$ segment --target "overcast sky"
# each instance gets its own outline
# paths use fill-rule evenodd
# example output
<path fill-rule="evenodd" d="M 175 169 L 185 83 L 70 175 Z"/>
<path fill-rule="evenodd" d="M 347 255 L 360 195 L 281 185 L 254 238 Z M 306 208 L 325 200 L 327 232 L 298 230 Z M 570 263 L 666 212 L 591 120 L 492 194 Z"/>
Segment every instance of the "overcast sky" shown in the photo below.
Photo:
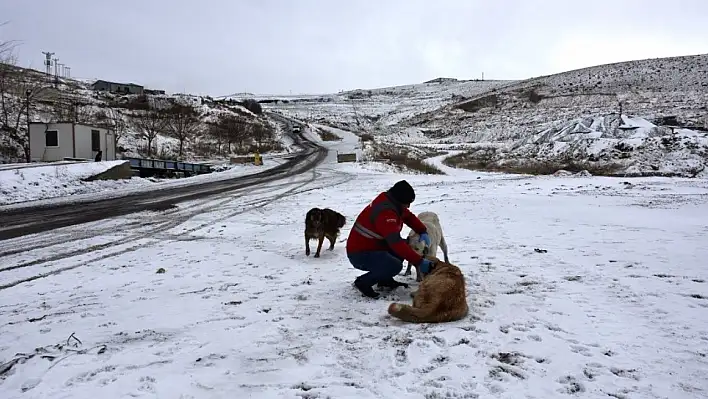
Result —
<path fill-rule="evenodd" d="M 19 64 L 42 69 L 43 51 L 54 51 L 60 62 L 69 65 L 74 77 L 134 82 L 153 88 L 217 96 L 246 91 L 257 93 L 328 93 L 358 88 L 371 88 L 423 82 L 437 77 L 475 78 L 520 79 L 594 65 L 633 59 L 708 53 L 708 0 L 455 0 L 37 0 L 0 0 L 0 21 L 10 22 L 0 29 L 0 40 L 20 40 Z"/>

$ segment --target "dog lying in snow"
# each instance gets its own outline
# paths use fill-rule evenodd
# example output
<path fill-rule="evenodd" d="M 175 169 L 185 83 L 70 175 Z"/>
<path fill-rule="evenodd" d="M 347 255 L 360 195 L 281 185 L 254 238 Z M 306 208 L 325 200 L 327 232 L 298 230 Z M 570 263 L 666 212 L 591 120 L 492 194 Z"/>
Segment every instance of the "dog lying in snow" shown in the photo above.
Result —
<path fill-rule="evenodd" d="M 460 269 L 454 265 L 431 256 L 425 257 L 433 262 L 430 272 L 426 274 L 419 286 L 417 291 L 412 294 L 413 298 L 412 306 L 400 303 L 391 303 L 387 311 L 390 315 L 406 322 L 421 323 L 432 323 L 447 322 L 459 320 L 467 316 L 469 309 L 466 297 L 466 290 L 464 277 Z"/>
<path fill-rule="evenodd" d="M 332 251 L 341 228 L 345 225 L 346 221 L 345 216 L 334 210 L 327 208 L 321 209 L 316 207 L 309 210 L 306 215 L 304 236 L 305 240 L 306 256 L 311 254 L 309 243 L 310 240 L 319 240 L 314 258 L 319 258 L 321 249 L 325 237 L 329 240 L 330 244 L 328 250 Z"/>
<path fill-rule="evenodd" d="M 428 234 L 430 238 L 430 246 L 427 248 L 425 242 L 419 241 L 419 235 L 413 231 L 408 234 L 407 241 L 408 245 L 421 256 L 437 257 L 438 246 L 443 252 L 445 262 L 449 262 L 448 249 L 443 233 L 438 215 L 434 212 L 428 211 L 424 211 L 416 216 L 426 225 Z M 416 281 L 421 282 L 423 277 L 416 265 Z M 411 264 L 409 261 L 404 276 L 411 275 Z"/>

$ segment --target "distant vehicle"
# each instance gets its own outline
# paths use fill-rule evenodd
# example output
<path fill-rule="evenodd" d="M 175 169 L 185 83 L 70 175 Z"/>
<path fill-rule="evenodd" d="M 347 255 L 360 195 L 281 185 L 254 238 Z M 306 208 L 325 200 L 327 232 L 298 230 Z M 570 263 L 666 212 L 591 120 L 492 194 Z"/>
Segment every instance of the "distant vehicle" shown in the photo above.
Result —
<path fill-rule="evenodd" d="M 301 130 L 300 126 L 294 125 L 292 128 L 292 132 L 295 133 L 299 133 Z"/>

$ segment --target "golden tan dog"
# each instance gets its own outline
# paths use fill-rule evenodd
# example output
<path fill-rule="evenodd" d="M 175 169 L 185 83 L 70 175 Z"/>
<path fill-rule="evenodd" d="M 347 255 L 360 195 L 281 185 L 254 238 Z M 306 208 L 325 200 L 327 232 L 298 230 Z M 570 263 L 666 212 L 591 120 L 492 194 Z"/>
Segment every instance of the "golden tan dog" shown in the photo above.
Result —
<path fill-rule="evenodd" d="M 442 261 L 432 256 L 426 257 L 433 262 L 432 270 L 424 276 L 417 291 L 413 295 L 413 304 L 392 303 L 387 310 L 389 314 L 406 322 L 421 323 L 434 323 L 454 321 L 459 320 L 467 316 L 469 309 L 466 298 L 466 290 L 464 276 L 458 267 L 450 263 Z"/>

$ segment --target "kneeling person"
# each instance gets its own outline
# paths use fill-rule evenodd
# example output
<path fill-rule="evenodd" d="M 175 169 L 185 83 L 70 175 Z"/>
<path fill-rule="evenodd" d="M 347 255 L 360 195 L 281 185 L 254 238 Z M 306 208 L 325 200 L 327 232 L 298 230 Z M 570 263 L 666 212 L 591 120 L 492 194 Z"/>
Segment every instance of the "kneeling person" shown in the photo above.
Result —
<path fill-rule="evenodd" d="M 407 287 L 407 284 L 395 281 L 393 277 L 402 271 L 404 259 L 415 265 L 425 274 L 429 271 L 431 262 L 415 252 L 400 235 L 404 224 L 420 235 L 420 240 L 430 244 L 425 225 L 408 209 L 415 198 L 415 192 L 408 182 L 403 180 L 398 182 L 387 191 L 379 194 L 358 216 L 349 234 L 346 247 L 348 257 L 351 264 L 357 269 L 368 272 L 356 278 L 354 285 L 365 295 L 372 298 L 376 298 L 380 295 L 372 288 L 374 284 L 383 287 L 395 288 L 399 286 Z"/>

